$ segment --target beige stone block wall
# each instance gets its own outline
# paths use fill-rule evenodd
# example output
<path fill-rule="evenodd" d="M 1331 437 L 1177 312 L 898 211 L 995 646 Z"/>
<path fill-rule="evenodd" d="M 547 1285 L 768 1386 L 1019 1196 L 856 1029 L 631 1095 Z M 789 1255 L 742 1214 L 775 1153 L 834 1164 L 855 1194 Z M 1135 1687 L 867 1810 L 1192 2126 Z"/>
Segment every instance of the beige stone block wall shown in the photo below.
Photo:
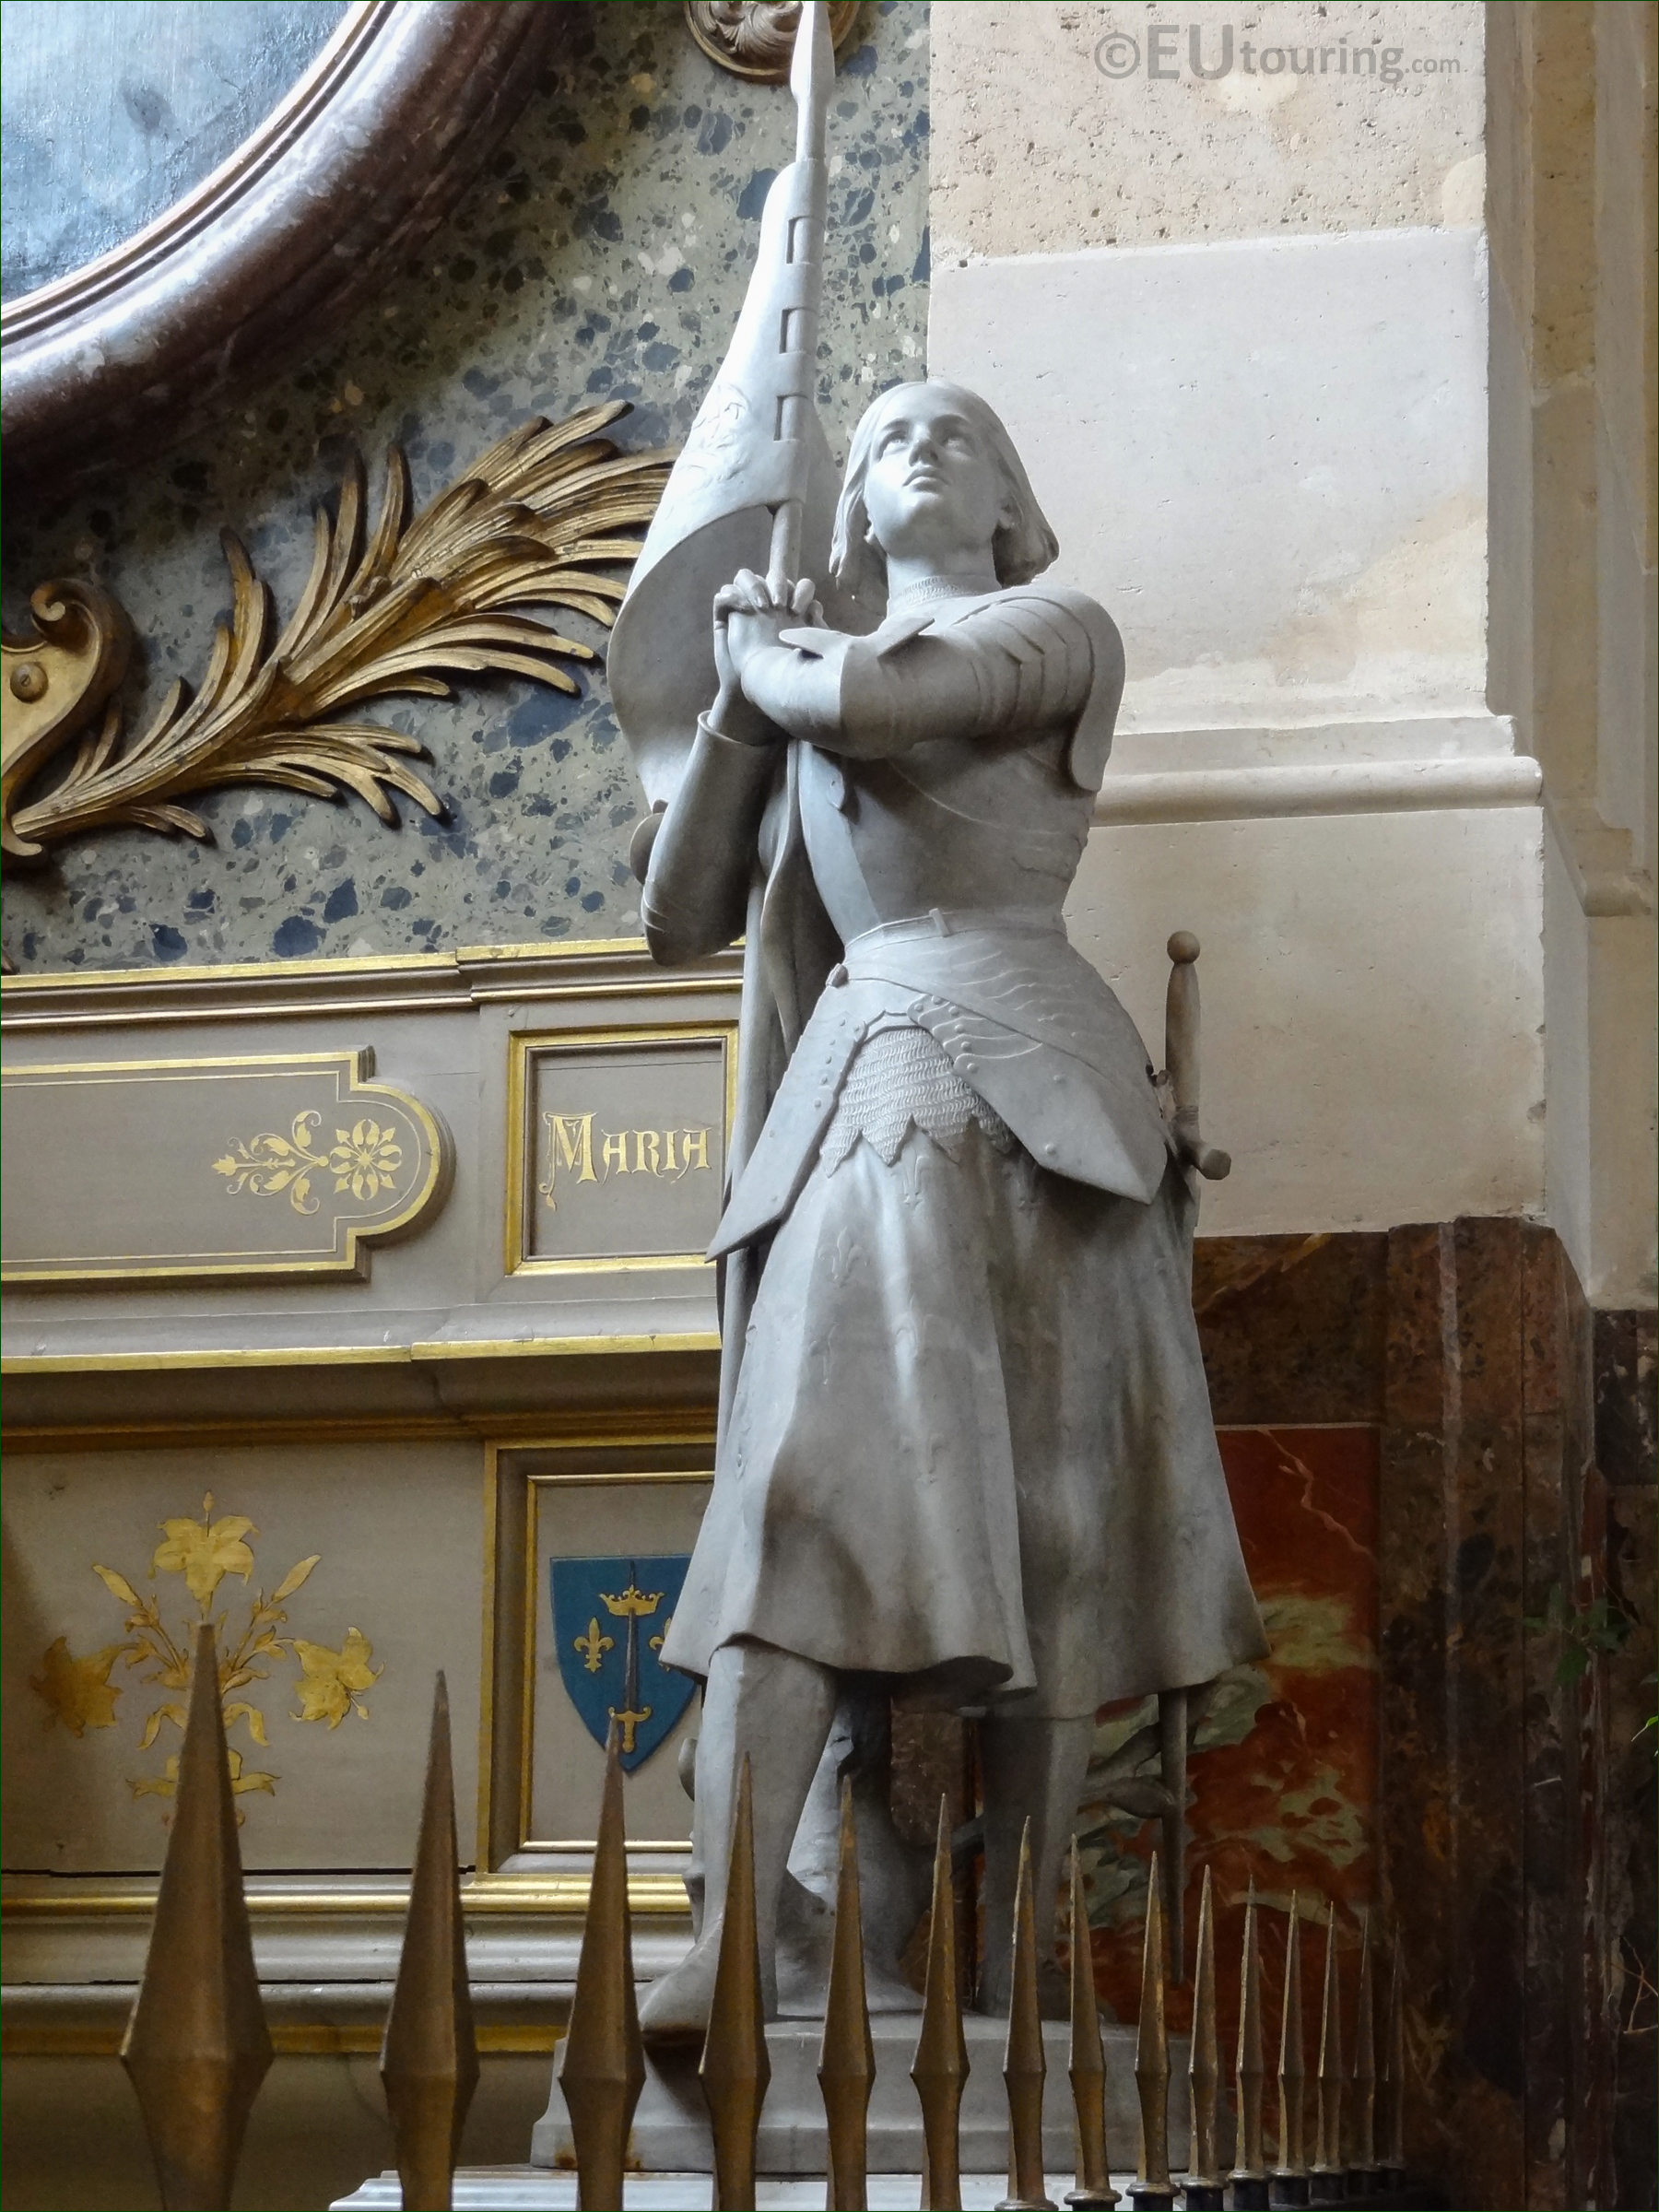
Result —
<path fill-rule="evenodd" d="M 965 257 L 1478 221 L 1484 176 L 1481 10 L 1470 5 L 1313 5 L 1305 0 L 1187 12 L 1172 39 L 1152 35 L 1171 18 L 1163 6 L 1029 4 L 1029 0 L 942 0 L 933 8 L 933 144 L 930 195 L 934 261 Z M 1394 56 L 1395 84 L 1342 63 L 1361 49 Z M 1231 68 L 1209 79 L 1194 72 L 1193 23 L 1204 69 L 1221 68 L 1224 28 L 1232 31 Z M 1261 66 L 1264 49 L 1297 56 L 1269 74 Z M 1297 73 L 1312 49 L 1312 73 Z"/>
<path fill-rule="evenodd" d="M 1653 866 L 1656 847 L 1654 543 L 1654 152 L 1655 12 L 1650 6 L 1559 1 L 1487 9 L 1490 248 L 1490 700 L 1543 766 L 1549 826 L 1544 923 L 1547 1209 L 1592 1299 L 1611 1306 L 1650 1303 L 1654 1296 Z"/>
<path fill-rule="evenodd" d="M 1594 390 L 1598 426 L 1597 464 L 1600 607 L 1599 703 L 1602 725 L 1595 797 L 1603 818 L 1632 833 L 1635 865 L 1653 877 L 1659 840 L 1655 810 L 1654 726 L 1659 718 L 1654 693 L 1655 481 L 1659 468 L 1659 339 L 1656 335 L 1655 222 L 1659 12 L 1650 6 L 1604 5 L 1595 9 L 1594 69 L 1595 111 L 1594 252 L 1597 278 L 1594 314 Z"/>
<path fill-rule="evenodd" d="M 1541 1209 L 1543 1199 L 1542 832 L 1535 772 L 1488 689 L 1488 268 L 1483 231 L 1486 16 L 1477 6 L 1282 5 L 1170 13 L 1138 6 L 945 4 L 934 8 L 931 369 L 982 388 L 1004 412 L 1063 542 L 1057 574 L 1100 597 L 1124 629 L 1129 671 L 1119 744 L 1070 908 L 1075 939 L 1120 991 L 1158 1055 L 1168 930 L 1189 926 L 1204 940 L 1206 1123 L 1237 1159 L 1233 1179 L 1205 1194 L 1210 1233 L 1331 1229 Z M 1508 601 L 1512 656 L 1532 681 L 1531 601 Z M 1505 388 L 1529 389 L 1530 361 L 1514 346 Z M 1513 575 L 1532 576 L 1529 504 Z"/>
<path fill-rule="evenodd" d="M 1622 274 L 1619 287 L 1598 288 L 1594 334 L 1598 394 L 1618 475 L 1634 496 L 1641 550 L 1650 568 L 1654 561 L 1654 477 L 1659 469 L 1655 394 L 1659 359 L 1656 347 L 1654 241 L 1656 46 L 1659 42 L 1659 14 L 1649 5 L 1601 5 L 1595 11 L 1595 99 L 1598 122 L 1595 218 L 1597 265 Z"/>
<path fill-rule="evenodd" d="M 1543 1069 L 1539 1054 L 1540 816 L 1531 807 L 1096 828 L 1066 911 L 1072 939 L 1118 992 L 1161 1065 L 1168 934 L 1187 927 L 1201 938 L 1204 1130 L 1233 1155 L 1232 1175 L 1203 1191 L 1201 1230 L 1206 1236 L 1393 1227 L 1414 1204 L 1426 1220 L 1515 1211 L 1515 1192 L 1542 1186 Z"/>

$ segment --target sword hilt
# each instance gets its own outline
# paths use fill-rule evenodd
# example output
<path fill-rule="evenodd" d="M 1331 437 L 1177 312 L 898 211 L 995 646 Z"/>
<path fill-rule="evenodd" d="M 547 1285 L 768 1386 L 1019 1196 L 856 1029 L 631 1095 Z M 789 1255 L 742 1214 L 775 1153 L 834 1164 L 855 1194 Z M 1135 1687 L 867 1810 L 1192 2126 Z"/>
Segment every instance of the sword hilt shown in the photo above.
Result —
<path fill-rule="evenodd" d="M 1165 1061 L 1174 1104 L 1174 1131 L 1181 1157 L 1207 1180 L 1222 1180 L 1230 1172 L 1231 1161 L 1228 1152 L 1205 1144 L 1199 1129 L 1199 989 L 1194 967 L 1200 953 L 1199 940 L 1189 932 L 1178 931 L 1169 938 L 1167 951 L 1172 965 L 1167 990 Z"/>

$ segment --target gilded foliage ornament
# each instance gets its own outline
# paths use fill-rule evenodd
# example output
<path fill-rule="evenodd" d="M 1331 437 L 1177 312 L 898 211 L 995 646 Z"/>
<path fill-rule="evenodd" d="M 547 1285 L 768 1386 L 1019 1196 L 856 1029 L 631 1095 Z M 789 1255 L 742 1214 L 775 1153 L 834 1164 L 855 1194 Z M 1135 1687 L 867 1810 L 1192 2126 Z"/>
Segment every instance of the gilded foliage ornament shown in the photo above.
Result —
<path fill-rule="evenodd" d="M 366 1696 L 384 1670 L 373 1663 L 373 1647 L 359 1628 L 349 1627 L 337 1648 L 287 1633 L 288 1604 L 308 1581 L 323 1555 L 311 1555 L 294 1563 L 269 1595 L 249 1589 L 246 1618 L 233 1628 L 231 1606 L 214 1611 L 224 1583 L 234 1578 L 250 1586 L 256 1564 L 250 1539 L 259 1533 L 243 1514 L 215 1515 L 215 1500 L 207 1494 L 199 1518 L 189 1514 L 164 1519 L 147 1574 L 180 1576 L 197 1612 L 169 1628 L 159 1596 L 143 1594 L 123 1572 L 94 1561 L 91 1571 L 126 1612 L 124 1641 L 77 1657 L 61 1636 L 49 1647 L 30 1685 L 55 1720 L 76 1736 L 118 1724 L 116 1703 L 129 1686 L 110 1679 L 116 1664 L 159 1694 L 143 1720 L 137 1749 L 151 1750 L 166 1727 L 184 1729 L 192 1650 L 198 1626 L 211 1620 L 218 1652 L 219 1690 L 227 1733 L 241 1724 L 253 1747 L 269 1749 L 266 1713 L 258 1700 L 276 1665 L 290 1660 L 299 1665 L 289 1717 L 300 1722 L 324 1721 L 332 1732 L 349 1712 L 369 1719 Z M 246 1764 L 244 1753 L 232 1745 L 229 1753 L 233 1794 L 275 1793 L 279 1774 Z M 178 1756 L 170 1753 L 159 1771 L 127 1778 L 134 1795 L 171 1798 L 177 1789 Z"/>
<path fill-rule="evenodd" d="M 0 816 L 6 861 L 37 860 L 67 839 L 124 825 L 207 840 L 208 825 L 185 801 L 224 785 L 277 785 L 332 799 L 355 791 L 390 825 L 398 791 L 438 818 L 444 804 L 409 763 L 427 755 L 416 736 L 358 716 L 364 704 L 396 695 L 449 697 L 453 677 L 506 673 L 575 693 L 571 666 L 596 661 L 597 653 L 519 609 L 560 606 L 610 626 L 667 474 L 668 455 L 622 453 L 603 431 L 629 410 L 613 401 L 551 426 L 540 417 L 513 430 L 413 519 L 409 470 L 400 447 L 389 448 L 378 520 L 368 531 L 364 468 L 354 459 L 331 513 L 318 509 L 311 575 L 290 618 L 275 636 L 273 596 L 233 533 L 221 536 L 233 589 L 229 623 L 219 625 L 199 688 L 176 683 L 144 731 L 128 737 L 118 699 L 93 724 L 124 653 L 112 644 L 60 684 L 68 703 L 53 717 L 34 693 L 46 645 L 40 640 L 6 640 L 6 777 Z M 120 610 L 81 586 L 56 582 L 34 595 L 57 594 L 90 636 L 100 608 L 113 636 Z M 41 771 L 78 735 L 78 750 L 56 783 L 41 791 Z"/>
<path fill-rule="evenodd" d="M 335 1128 L 334 1147 L 324 1151 L 314 1141 L 323 1115 L 310 1109 L 295 1116 L 288 1137 L 270 1131 L 233 1143 L 229 1151 L 213 1163 L 216 1171 L 229 1178 L 229 1194 L 265 1196 L 287 1193 L 291 1208 L 303 1216 L 316 1213 L 320 1203 L 312 1194 L 312 1178 L 318 1173 L 332 1175 L 335 1194 L 348 1192 L 360 1203 L 373 1202 L 382 1191 L 394 1192 L 406 1158 L 395 1130 L 365 1116 L 348 1129 Z"/>

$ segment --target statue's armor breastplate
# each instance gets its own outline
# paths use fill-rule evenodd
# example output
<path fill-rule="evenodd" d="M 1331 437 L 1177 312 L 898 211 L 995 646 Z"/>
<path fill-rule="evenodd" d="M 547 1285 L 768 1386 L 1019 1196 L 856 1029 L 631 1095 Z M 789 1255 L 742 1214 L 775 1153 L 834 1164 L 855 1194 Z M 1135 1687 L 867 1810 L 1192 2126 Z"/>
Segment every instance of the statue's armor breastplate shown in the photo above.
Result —
<path fill-rule="evenodd" d="M 803 746 L 798 777 L 802 828 L 818 893 L 843 942 L 880 924 L 943 909 L 1020 910 L 1058 918 L 1089 831 L 1092 796 L 1065 777 L 1059 765 L 1066 733 L 1056 731 L 1033 741 L 1029 732 L 999 741 L 937 738 L 880 760 L 848 760 Z"/>
<path fill-rule="evenodd" d="M 844 942 L 872 927 L 941 909 L 1021 912 L 1056 923 L 1083 850 L 1121 686 L 1121 644 L 1105 613 L 1079 594 L 1030 587 L 961 597 L 918 616 L 899 616 L 865 641 L 845 641 L 841 702 L 849 741 L 844 747 L 802 744 L 797 775 L 801 825 L 819 894 Z M 812 633 L 794 631 L 787 638 L 809 653 Z M 937 704 L 947 696 L 954 702 L 941 721 Z"/>

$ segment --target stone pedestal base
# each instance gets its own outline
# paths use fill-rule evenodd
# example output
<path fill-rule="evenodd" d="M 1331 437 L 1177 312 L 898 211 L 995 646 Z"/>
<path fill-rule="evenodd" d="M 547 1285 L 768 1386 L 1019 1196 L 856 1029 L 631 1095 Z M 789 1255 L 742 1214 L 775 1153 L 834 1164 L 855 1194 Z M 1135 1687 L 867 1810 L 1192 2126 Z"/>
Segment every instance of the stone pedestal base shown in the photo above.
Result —
<path fill-rule="evenodd" d="M 771 2078 L 761 2116 L 757 2155 L 758 2171 L 777 2176 L 823 2175 L 827 2158 L 823 2106 L 817 2077 L 821 2022 L 784 2020 L 767 2026 Z M 712 2165 L 708 2121 L 694 2051 L 678 2057 L 647 2056 L 647 2079 L 635 2116 L 629 2154 L 646 2172 L 708 2172 Z M 919 2174 L 923 2151 L 919 2100 L 909 2074 L 919 2029 L 919 2015 L 875 2015 L 870 2023 L 877 2070 L 868 2116 L 867 2165 L 872 2172 Z M 971 2069 L 961 2106 L 959 2166 L 964 2173 L 1006 2172 L 1007 2106 L 1001 2071 L 1006 2023 L 970 2014 L 964 2022 Z M 1138 2144 L 1133 2029 L 1105 2026 L 1108 2144 L 1114 2163 L 1132 2164 Z M 1050 2022 L 1043 2028 L 1048 2070 L 1044 2104 L 1044 2167 L 1069 2173 L 1074 2157 L 1073 2109 L 1066 2069 L 1068 2029 Z M 562 2095 L 555 2079 L 547 2112 L 534 2130 L 531 2159 L 535 2166 L 569 2166 L 574 2157 Z M 1187 2150 L 1186 2047 L 1171 2046 L 1171 2147 L 1177 2162 Z"/>

